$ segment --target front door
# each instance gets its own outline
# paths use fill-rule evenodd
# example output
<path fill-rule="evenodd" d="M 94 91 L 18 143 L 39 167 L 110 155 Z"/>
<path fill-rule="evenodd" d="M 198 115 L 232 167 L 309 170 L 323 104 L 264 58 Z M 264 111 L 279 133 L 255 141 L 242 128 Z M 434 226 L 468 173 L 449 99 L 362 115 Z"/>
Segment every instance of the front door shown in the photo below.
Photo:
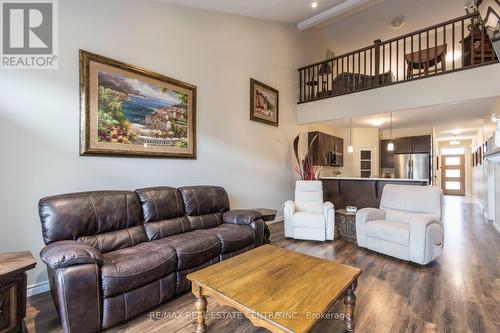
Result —
<path fill-rule="evenodd" d="M 441 179 L 442 187 L 444 194 L 451 195 L 465 195 L 465 168 L 464 155 L 442 155 L 441 173 Z"/>

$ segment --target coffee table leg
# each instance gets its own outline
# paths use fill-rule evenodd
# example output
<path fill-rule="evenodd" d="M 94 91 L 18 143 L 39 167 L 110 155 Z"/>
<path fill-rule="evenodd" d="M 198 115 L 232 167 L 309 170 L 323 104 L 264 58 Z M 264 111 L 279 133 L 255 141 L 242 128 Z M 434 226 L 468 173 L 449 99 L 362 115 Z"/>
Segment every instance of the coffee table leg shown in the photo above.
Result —
<path fill-rule="evenodd" d="M 354 292 L 357 286 L 357 281 L 356 279 L 346 291 L 344 295 L 345 314 L 346 316 L 345 320 L 346 326 L 348 332 L 353 332 L 354 330 L 354 311 L 355 307 L 356 297 Z"/>
<path fill-rule="evenodd" d="M 195 328 L 195 333 L 207 333 L 207 327 L 205 323 L 205 317 L 207 308 L 207 304 L 206 297 L 202 293 L 202 288 L 198 286 L 194 286 L 193 282 L 193 293 L 196 297 L 195 306 L 195 315 L 197 322 Z"/>

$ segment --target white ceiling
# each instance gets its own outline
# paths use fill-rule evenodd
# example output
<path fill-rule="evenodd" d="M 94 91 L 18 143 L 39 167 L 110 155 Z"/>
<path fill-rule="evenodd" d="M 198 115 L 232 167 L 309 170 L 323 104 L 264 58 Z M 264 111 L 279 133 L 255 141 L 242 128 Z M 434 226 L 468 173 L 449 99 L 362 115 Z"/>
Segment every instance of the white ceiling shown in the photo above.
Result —
<path fill-rule="evenodd" d="M 189 7 L 240 15 L 283 22 L 290 23 L 296 23 L 317 14 L 338 4 L 346 0 L 156 0 L 162 2 Z M 310 4 L 317 2 L 317 8 L 313 9 Z"/>
<path fill-rule="evenodd" d="M 380 0 L 367 9 L 360 8 L 360 10 L 338 17 L 319 26 L 332 42 L 334 50 L 337 55 L 358 49 L 372 44 L 374 40 L 379 39 L 386 40 L 452 19 L 466 14 L 464 5 L 467 0 Z M 405 25 L 396 30 L 391 27 L 391 21 L 395 18 L 400 16 L 406 17 L 406 21 Z"/>
<path fill-rule="evenodd" d="M 443 140 L 448 140 L 456 136 L 458 139 L 472 138 L 476 133 L 482 124 L 484 117 L 492 108 L 496 98 L 485 99 L 477 100 L 454 104 L 449 104 L 417 109 L 406 110 L 393 113 L 393 129 L 409 129 L 422 128 L 435 129 L 438 139 Z M 352 118 L 353 127 L 377 127 L 383 129 L 389 129 L 390 123 L 390 113 L 386 113 Z M 334 128 L 345 128 L 349 127 L 349 119 L 340 119 L 332 121 L 321 123 L 323 125 Z M 373 125 L 377 121 L 384 121 L 379 125 Z"/>

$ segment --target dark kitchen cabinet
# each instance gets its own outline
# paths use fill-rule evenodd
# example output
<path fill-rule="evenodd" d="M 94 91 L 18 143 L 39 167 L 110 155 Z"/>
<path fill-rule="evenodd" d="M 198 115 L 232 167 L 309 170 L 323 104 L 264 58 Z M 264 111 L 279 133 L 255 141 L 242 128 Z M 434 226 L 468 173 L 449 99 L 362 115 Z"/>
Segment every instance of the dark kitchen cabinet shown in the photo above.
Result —
<path fill-rule="evenodd" d="M 380 148 L 380 155 L 381 153 L 380 160 L 380 167 L 383 168 L 394 168 L 394 151 L 388 151 L 387 147 L 391 140 L 381 140 L 380 143 L 381 147 Z"/>
<path fill-rule="evenodd" d="M 402 154 L 425 153 L 431 153 L 431 135 L 423 135 L 425 136 L 420 136 L 406 137 L 396 138 L 395 151 L 396 154 Z"/>
<path fill-rule="evenodd" d="M 331 137 L 331 139 L 332 137 L 335 148 L 335 151 L 338 153 L 337 158 L 338 162 L 338 166 L 343 166 L 343 155 L 344 139 L 332 136 Z"/>
<path fill-rule="evenodd" d="M 423 136 L 418 136 L 412 137 L 412 153 L 430 153 L 431 151 L 431 137 L 430 135 L 427 135 Z"/>
<path fill-rule="evenodd" d="M 396 138 L 395 143 L 395 153 L 398 154 L 411 154 L 412 152 L 412 137 L 404 137 L 400 138 Z"/>
<path fill-rule="evenodd" d="M 320 132 L 308 132 L 308 143 L 310 147 L 310 152 L 312 160 L 314 165 L 321 166 L 343 166 L 343 139 Z M 316 136 L 316 138 L 313 143 L 313 141 Z"/>

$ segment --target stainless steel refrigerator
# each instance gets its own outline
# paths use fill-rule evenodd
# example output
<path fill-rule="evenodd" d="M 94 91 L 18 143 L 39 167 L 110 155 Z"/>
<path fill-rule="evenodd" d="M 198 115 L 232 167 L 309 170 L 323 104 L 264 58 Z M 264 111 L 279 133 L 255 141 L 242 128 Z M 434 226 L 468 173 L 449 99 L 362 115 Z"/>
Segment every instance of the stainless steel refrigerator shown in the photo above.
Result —
<path fill-rule="evenodd" d="M 430 154 L 394 154 L 395 162 L 395 178 L 407 179 L 430 180 Z"/>

